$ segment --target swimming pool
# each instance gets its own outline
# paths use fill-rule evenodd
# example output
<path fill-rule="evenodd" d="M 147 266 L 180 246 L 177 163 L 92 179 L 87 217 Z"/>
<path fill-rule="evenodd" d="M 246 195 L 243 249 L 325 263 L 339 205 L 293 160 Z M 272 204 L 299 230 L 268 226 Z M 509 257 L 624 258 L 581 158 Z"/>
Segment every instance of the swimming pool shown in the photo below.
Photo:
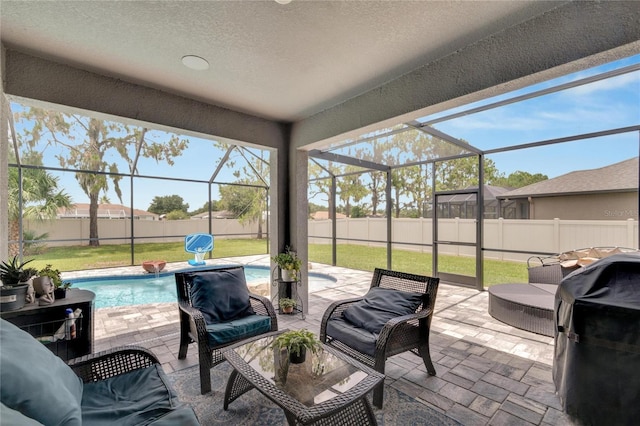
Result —
<path fill-rule="evenodd" d="M 89 290 L 96 294 L 95 303 L 95 309 L 110 307 L 137 305 L 153 303 L 177 302 L 176 287 L 174 273 L 193 269 L 192 267 L 181 270 L 161 273 L 156 276 L 151 274 L 78 278 L 67 280 L 73 283 L 73 288 Z M 265 266 L 245 266 L 245 277 L 249 285 L 257 283 L 270 283 L 271 270 Z M 309 277 L 310 286 L 313 281 L 322 285 L 326 281 L 332 283 L 337 280 L 327 275 L 311 273 Z"/>

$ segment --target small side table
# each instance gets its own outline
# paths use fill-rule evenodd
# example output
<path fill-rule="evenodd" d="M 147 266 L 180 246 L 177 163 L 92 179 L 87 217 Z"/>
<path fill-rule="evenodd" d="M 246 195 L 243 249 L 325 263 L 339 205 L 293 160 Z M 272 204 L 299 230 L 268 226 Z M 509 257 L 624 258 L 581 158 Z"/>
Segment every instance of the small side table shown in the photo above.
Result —
<path fill-rule="evenodd" d="M 95 294 L 89 290 L 75 289 L 68 289 L 64 299 L 57 299 L 50 305 L 38 305 L 38 303 L 26 304 L 23 308 L 14 311 L 0 312 L 1 317 L 26 331 L 43 342 L 52 352 L 65 361 L 93 353 L 94 329 L 93 315 Z M 71 340 L 43 341 L 48 336 L 52 336 L 60 326 L 64 324 L 66 316 L 65 312 L 67 308 L 82 310 L 82 316 L 76 319 L 76 329 L 77 337 Z"/>
<path fill-rule="evenodd" d="M 286 281 L 281 278 L 280 277 L 278 268 L 276 267 L 272 273 L 272 285 L 278 289 L 277 295 L 272 304 L 278 309 L 278 314 L 283 315 L 295 315 L 300 314 L 303 321 L 305 318 L 303 301 L 299 294 L 299 289 L 301 285 L 301 281 L 299 279 L 294 281 Z M 291 313 L 284 313 L 279 306 L 279 300 L 282 298 L 289 298 L 296 301 L 296 306 Z"/>

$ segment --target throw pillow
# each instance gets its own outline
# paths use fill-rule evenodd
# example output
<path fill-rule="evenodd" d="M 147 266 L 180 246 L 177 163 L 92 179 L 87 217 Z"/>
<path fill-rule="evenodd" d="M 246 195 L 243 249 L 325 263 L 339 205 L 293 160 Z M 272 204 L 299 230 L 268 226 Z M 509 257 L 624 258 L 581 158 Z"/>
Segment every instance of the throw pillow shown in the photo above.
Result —
<path fill-rule="evenodd" d="M 0 318 L 0 399 L 3 404 L 12 409 L 19 411 L 26 416 L 44 424 L 67 425 L 82 425 L 81 406 L 83 387 L 81 379 L 58 357 L 32 336 L 6 320 Z"/>
<path fill-rule="evenodd" d="M 198 272 L 194 272 L 191 276 L 191 298 L 193 307 L 202 312 L 206 323 L 213 324 L 241 318 L 255 313 L 251 306 L 248 289 L 245 278 L 243 267 Z"/>
<path fill-rule="evenodd" d="M 409 314 L 414 313 L 423 301 L 424 294 L 377 287 L 373 287 L 368 292 L 363 299 L 355 303 L 343 311 L 343 317 L 352 324 L 373 333 L 379 333 L 383 327 L 390 319 Z"/>

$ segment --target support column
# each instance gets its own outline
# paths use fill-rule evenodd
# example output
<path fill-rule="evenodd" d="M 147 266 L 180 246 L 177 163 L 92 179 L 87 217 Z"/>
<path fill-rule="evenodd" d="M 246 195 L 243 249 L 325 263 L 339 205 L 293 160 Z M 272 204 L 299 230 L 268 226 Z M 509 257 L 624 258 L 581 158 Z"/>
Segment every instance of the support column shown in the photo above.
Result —
<path fill-rule="evenodd" d="M 0 81 L 2 81 L 2 89 L 0 95 L 1 110 L 0 117 L 0 259 L 8 259 L 8 191 L 8 133 L 9 105 L 4 93 L 4 62 L 5 51 L 3 46 L 0 51 L 2 68 L 0 71 Z"/>
<path fill-rule="evenodd" d="M 270 199 L 269 230 L 269 252 L 271 257 L 283 251 L 287 245 L 292 244 L 290 228 L 291 229 L 290 216 L 291 195 L 290 159 L 290 155 L 288 149 L 288 140 L 285 134 L 282 139 L 286 139 L 281 147 L 275 150 L 271 151 L 270 164 Z M 276 300 L 278 293 L 278 288 L 270 286 L 271 300 Z M 276 267 L 271 261 L 271 268 Z"/>
<path fill-rule="evenodd" d="M 302 300 L 304 308 L 304 315 L 308 314 L 309 308 L 308 251 L 308 155 L 306 151 L 297 150 L 292 147 L 291 158 L 292 169 L 291 173 L 292 177 L 290 185 L 292 197 L 290 201 L 291 217 L 290 227 L 291 235 L 291 241 L 295 248 L 299 257 L 303 260 L 301 271 L 301 284 L 299 296 Z"/>

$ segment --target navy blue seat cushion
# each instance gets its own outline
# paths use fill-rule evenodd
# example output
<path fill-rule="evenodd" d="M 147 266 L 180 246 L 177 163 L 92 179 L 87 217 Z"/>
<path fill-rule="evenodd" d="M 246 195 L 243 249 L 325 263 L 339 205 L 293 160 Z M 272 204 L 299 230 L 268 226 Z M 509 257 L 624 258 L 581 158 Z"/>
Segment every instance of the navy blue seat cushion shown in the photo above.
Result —
<path fill-rule="evenodd" d="M 335 317 L 327 321 L 326 330 L 327 335 L 334 339 L 344 343 L 361 353 L 367 354 L 371 356 L 375 356 L 376 342 L 379 334 L 372 333 L 363 328 L 357 327 L 350 323 L 339 317 Z"/>
<path fill-rule="evenodd" d="M 19 411 L 25 416 L 44 424 L 67 425 L 82 425 L 81 404 L 83 385 L 81 379 L 58 357 L 32 336 L 6 320 L 0 319 L 0 401 L 8 408 Z"/>
<path fill-rule="evenodd" d="M 235 320 L 255 313 L 251 305 L 243 267 L 230 269 L 222 269 L 218 271 L 194 272 L 191 276 L 191 299 L 193 307 L 201 311 L 207 324 L 215 324 Z"/>
<path fill-rule="evenodd" d="M 189 406 L 185 405 L 164 415 L 151 423 L 154 426 L 177 426 L 200 425 L 199 421 L 193 409 Z"/>
<path fill-rule="evenodd" d="M 223 323 L 212 324 L 208 324 L 206 328 L 208 332 L 209 342 L 211 346 L 217 346 L 264 333 L 271 331 L 271 318 L 268 316 L 254 314 L 245 317 Z"/>
<path fill-rule="evenodd" d="M 349 306 L 342 314 L 345 319 L 356 327 L 363 328 L 369 332 L 379 334 L 383 326 L 390 320 L 397 317 L 414 313 L 423 301 L 423 297 L 428 297 L 420 293 L 408 292 L 392 289 L 377 287 L 373 287 L 368 292 L 363 299 Z"/>
<path fill-rule="evenodd" d="M 158 364 L 145 368 L 136 370 L 100 381 L 85 384 L 82 400 L 82 420 L 84 424 L 97 426 L 104 425 L 138 425 L 151 423 L 153 420 L 161 418 L 173 409 L 181 405 L 160 365 Z"/>

